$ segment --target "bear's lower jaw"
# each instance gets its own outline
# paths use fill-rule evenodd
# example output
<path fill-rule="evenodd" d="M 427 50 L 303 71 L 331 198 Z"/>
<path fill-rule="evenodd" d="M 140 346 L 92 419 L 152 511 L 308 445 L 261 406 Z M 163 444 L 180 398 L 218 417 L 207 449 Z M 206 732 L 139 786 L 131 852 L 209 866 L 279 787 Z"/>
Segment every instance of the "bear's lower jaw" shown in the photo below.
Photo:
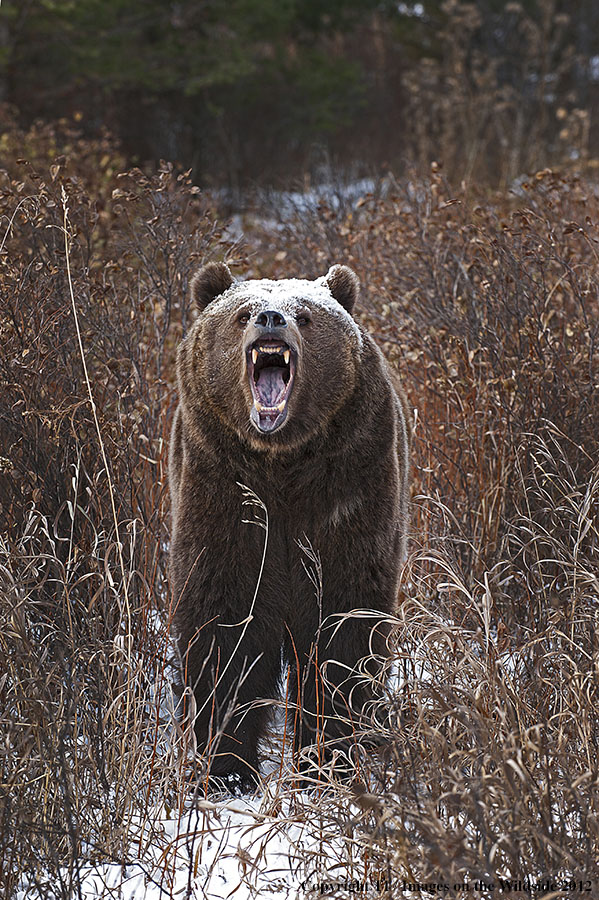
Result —
<path fill-rule="evenodd" d="M 276 407 L 265 407 L 259 401 L 255 399 L 250 414 L 250 420 L 258 431 L 264 434 L 270 433 L 281 427 L 287 419 L 287 403 L 285 399 Z"/>

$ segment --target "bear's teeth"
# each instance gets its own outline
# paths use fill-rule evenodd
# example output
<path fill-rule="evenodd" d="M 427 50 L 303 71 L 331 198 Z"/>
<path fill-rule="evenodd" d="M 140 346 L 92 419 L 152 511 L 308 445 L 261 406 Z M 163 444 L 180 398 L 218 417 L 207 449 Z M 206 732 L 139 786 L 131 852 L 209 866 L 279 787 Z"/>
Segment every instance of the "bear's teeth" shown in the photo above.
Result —
<path fill-rule="evenodd" d="M 258 351 L 255 349 L 253 349 L 252 352 L 252 361 L 254 365 L 256 364 L 258 357 Z"/>
<path fill-rule="evenodd" d="M 289 350 L 285 350 L 283 355 L 284 357 L 285 364 L 288 365 L 290 360 L 290 352 Z"/>
<path fill-rule="evenodd" d="M 255 398 L 254 403 L 255 408 L 258 413 L 262 413 L 263 412 L 267 414 L 277 412 L 283 412 L 285 408 L 285 403 L 284 399 L 278 406 L 265 406 L 256 399 Z"/>

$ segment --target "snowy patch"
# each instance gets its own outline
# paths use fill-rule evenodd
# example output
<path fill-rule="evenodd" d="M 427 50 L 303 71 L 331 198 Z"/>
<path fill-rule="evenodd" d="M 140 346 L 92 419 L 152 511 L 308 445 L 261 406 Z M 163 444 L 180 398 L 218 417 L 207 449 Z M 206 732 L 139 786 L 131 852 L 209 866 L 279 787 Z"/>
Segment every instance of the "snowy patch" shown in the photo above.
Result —
<path fill-rule="evenodd" d="M 326 276 L 313 280 L 295 278 L 276 280 L 262 279 L 235 283 L 217 299 L 208 305 L 201 315 L 204 319 L 231 312 L 243 305 L 252 316 L 265 309 L 272 309 L 287 315 L 294 316 L 307 306 L 319 308 L 327 312 L 343 322 L 347 330 L 351 331 L 358 342 L 358 346 L 362 347 L 362 335 L 359 327 L 351 315 L 332 295 L 326 281 Z"/>
<path fill-rule="evenodd" d="M 292 898 L 310 896 L 315 882 L 349 880 L 359 877 L 358 867 L 340 865 L 339 860 L 347 859 L 341 835 L 336 835 L 330 821 L 315 821 L 314 800 L 299 794 L 292 800 L 280 800 L 267 788 L 262 797 L 229 798 L 220 802 L 198 800 L 195 809 L 188 808 L 179 817 L 157 812 L 149 827 L 131 822 L 131 851 L 138 850 L 138 857 L 122 863 L 80 864 L 78 875 L 79 890 L 73 895 L 85 900 L 112 897 L 122 900 L 157 900 L 181 898 L 211 900 L 262 898 Z M 57 882 L 55 887 L 44 885 L 47 900 L 64 896 Z M 16 900 L 30 900 L 32 887 L 24 883 L 16 894 Z M 302 810 L 303 800 L 308 800 L 308 810 Z M 69 883 L 65 872 L 63 884 Z"/>

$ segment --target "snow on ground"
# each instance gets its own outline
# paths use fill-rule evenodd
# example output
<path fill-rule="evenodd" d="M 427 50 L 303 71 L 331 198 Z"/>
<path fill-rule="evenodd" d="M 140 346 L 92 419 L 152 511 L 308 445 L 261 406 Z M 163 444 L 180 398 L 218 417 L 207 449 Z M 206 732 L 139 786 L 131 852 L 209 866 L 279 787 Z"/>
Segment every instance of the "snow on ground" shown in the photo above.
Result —
<path fill-rule="evenodd" d="M 324 810 L 319 814 L 317 797 L 306 793 L 286 794 L 285 800 L 277 797 L 278 778 L 274 779 L 255 796 L 225 797 L 216 801 L 198 800 L 180 815 L 157 810 L 149 825 L 131 823 L 128 865 L 81 863 L 72 896 L 85 900 L 112 898 L 119 900 L 162 900 L 166 898 L 193 900 L 249 900 L 253 898 L 279 898 L 283 900 L 314 897 L 329 893 L 337 897 L 354 896 L 357 884 L 362 898 L 380 896 L 376 878 L 364 880 L 364 861 L 361 854 L 349 852 L 343 825 Z M 16 900 L 30 900 L 24 885 Z M 65 895 L 56 888 L 56 900 Z M 43 896 L 54 899 L 49 890 Z"/>
<path fill-rule="evenodd" d="M 32 900 L 41 896 L 48 900 L 58 900 L 68 895 L 81 900 L 104 898 L 118 900 L 162 900 L 166 898 L 193 900 L 249 900 L 253 898 L 304 898 L 321 895 L 322 883 L 342 884 L 361 879 L 364 865 L 360 854 L 349 853 L 343 826 L 325 798 L 321 804 L 318 788 L 302 792 L 293 782 L 288 755 L 282 748 L 281 733 L 275 722 L 274 729 L 264 744 L 263 781 L 254 795 L 234 796 L 224 791 L 206 799 L 201 789 L 194 798 L 193 786 L 189 786 L 183 810 L 169 809 L 163 804 L 147 810 L 145 816 L 132 817 L 127 824 L 123 862 L 93 862 L 93 848 L 88 848 L 75 873 L 62 870 L 58 879 L 41 879 L 30 885 L 23 881 L 15 900 Z M 373 893 L 363 892 L 360 896 L 376 896 L 374 885 Z M 65 894 L 65 885 L 72 885 Z"/>
<path fill-rule="evenodd" d="M 98 864 L 82 863 L 74 880 L 72 896 L 87 900 L 94 898 L 114 898 L 120 900 L 159 900 L 180 898 L 214 900 L 257 898 L 305 898 L 324 879 L 332 880 L 326 873 L 328 853 L 322 842 L 323 834 L 312 820 L 295 815 L 274 797 L 269 797 L 268 790 L 262 796 L 229 798 L 216 802 L 198 800 L 195 808 L 187 808 L 181 816 L 157 812 L 149 827 L 131 823 L 128 864 L 102 863 Z M 23 883 L 16 900 L 27 900 L 36 893 Z M 335 849 L 328 836 L 327 846 L 333 853 L 331 860 L 333 867 L 342 843 Z M 358 877 L 353 873 L 336 872 L 335 881 Z M 54 895 L 57 899 L 65 895 L 56 883 Z M 48 886 L 43 896 L 52 897 L 52 887 Z M 69 880 L 65 871 L 62 881 L 64 886 Z"/>
<path fill-rule="evenodd" d="M 286 898 L 306 895 L 301 886 L 301 848 L 305 838 L 305 826 L 263 813 L 261 799 L 246 797 L 215 803 L 205 802 L 204 807 L 186 811 L 180 818 L 158 818 L 153 824 L 151 839 L 143 835 L 141 842 L 144 847 L 142 858 L 126 867 L 115 865 L 85 866 L 80 870 L 83 899 L 114 897 L 124 900 L 158 900 L 165 897 L 219 899 L 234 896 L 238 899 L 259 897 Z"/>
<path fill-rule="evenodd" d="M 295 190 L 279 191 L 271 190 L 259 192 L 250 206 L 251 211 L 235 212 L 230 215 L 224 234 L 232 241 L 243 240 L 248 223 L 253 225 L 257 224 L 274 233 L 280 231 L 297 217 L 316 214 L 323 204 L 333 210 L 352 209 L 367 195 L 386 195 L 392 187 L 391 179 L 362 178 L 343 182 L 325 181 L 304 190 Z M 240 203 L 220 191 L 220 200 L 235 209 L 239 209 Z"/>

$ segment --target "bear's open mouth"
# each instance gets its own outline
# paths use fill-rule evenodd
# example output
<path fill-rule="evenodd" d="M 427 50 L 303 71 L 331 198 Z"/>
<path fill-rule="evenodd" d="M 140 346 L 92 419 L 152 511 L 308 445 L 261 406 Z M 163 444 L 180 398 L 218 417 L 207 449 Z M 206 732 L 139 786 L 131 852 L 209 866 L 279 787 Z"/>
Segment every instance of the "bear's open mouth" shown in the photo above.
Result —
<path fill-rule="evenodd" d="M 296 366 L 296 353 L 288 344 L 277 340 L 257 339 L 247 351 L 247 369 L 253 400 L 253 405 L 250 416 L 253 423 L 261 432 L 271 432 L 282 425 L 287 415 L 287 407 L 294 379 Z"/>

